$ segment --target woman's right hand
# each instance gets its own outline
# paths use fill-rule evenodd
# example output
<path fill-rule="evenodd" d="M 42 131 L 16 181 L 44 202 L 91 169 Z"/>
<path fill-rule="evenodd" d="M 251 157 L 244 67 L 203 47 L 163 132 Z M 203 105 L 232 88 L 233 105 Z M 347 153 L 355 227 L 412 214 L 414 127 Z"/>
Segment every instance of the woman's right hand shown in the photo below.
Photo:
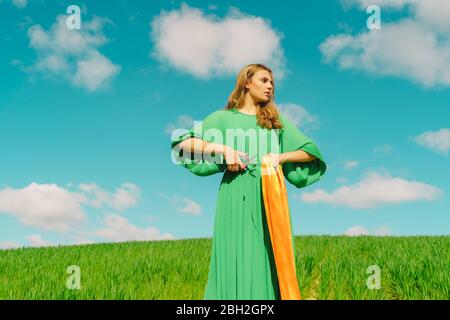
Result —
<path fill-rule="evenodd" d="M 242 162 L 240 157 L 242 157 L 246 159 L 247 162 L 248 160 L 248 154 L 244 152 L 235 150 L 231 148 L 227 148 L 225 152 L 225 158 L 227 166 L 227 169 L 230 171 L 237 172 L 246 168 L 246 164 Z"/>

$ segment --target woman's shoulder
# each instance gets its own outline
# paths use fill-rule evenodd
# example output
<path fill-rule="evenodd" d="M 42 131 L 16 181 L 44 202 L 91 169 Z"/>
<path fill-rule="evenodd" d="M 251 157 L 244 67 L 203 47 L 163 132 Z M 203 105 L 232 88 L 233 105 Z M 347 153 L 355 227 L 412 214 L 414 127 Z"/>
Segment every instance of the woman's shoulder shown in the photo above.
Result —
<path fill-rule="evenodd" d="M 211 113 L 207 115 L 207 118 L 212 119 L 221 119 L 230 115 L 231 114 L 230 110 L 229 110 L 222 108 L 220 109 L 216 109 L 216 110 L 211 112 Z"/>
<path fill-rule="evenodd" d="M 296 128 L 296 126 L 292 120 L 287 116 L 283 113 L 279 112 L 278 118 L 282 125 L 284 130 L 287 129 Z"/>
<path fill-rule="evenodd" d="M 285 123 L 290 121 L 286 118 L 286 117 L 282 112 L 279 112 L 278 117 L 278 118 L 283 125 L 287 124 Z"/>
<path fill-rule="evenodd" d="M 216 109 L 205 116 L 202 121 L 203 125 L 203 126 L 221 128 L 225 122 L 226 118 L 229 116 L 229 112 L 226 111 L 228 110 L 222 109 Z"/>

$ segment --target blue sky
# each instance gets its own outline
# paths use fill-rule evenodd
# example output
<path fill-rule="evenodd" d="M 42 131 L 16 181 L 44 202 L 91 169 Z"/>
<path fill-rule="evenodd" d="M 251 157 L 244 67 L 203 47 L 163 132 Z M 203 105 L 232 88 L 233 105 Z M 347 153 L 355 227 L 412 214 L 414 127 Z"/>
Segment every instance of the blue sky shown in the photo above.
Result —
<path fill-rule="evenodd" d="M 237 71 L 247 63 L 261 62 L 275 70 L 276 104 L 300 129 L 317 143 L 328 165 L 328 171 L 319 182 L 302 190 L 288 184 L 289 201 L 295 234 L 443 235 L 450 231 L 449 171 L 450 125 L 450 24 L 446 18 L 450 5 L 445 2 L 438 8 L 424 2 L 383 0 L 378 2 L 381 14 L 381 29 L 370 29 L 366 22 L 370 15 L 365 0 L 329 1 L 296 1 L 284 6 L 268 1 L 109 1 L 107 5 L 98 1 L 1 0 L 0 7 L 0 248 L 137 240 L 212 237 L 215 206 L 221 175 L 198 177 L 171 162 L 170 133 L 173 128 L 189 128 L 192 123 L 223 107 L 233 87 Z M 68 30 L 66 8 L 77 4 L 81 10 L 81 30 Z"/>

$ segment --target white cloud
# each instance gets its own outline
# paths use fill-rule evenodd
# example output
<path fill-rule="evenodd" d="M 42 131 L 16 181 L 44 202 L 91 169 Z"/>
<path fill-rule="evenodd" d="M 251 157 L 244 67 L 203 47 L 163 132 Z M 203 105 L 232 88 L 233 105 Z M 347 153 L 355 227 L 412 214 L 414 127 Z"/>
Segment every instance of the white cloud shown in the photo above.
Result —
<path fill-rule="evenodd" d="M 8 241 L 0 241 L 0 249 L 12 249 L 19 248 L 20 246 L 20 245 L 13 241 L 6 240 Z"/>
<path fill-rule="evenodd" d="M 73 79 L 73 83 L 79 86 L 84 86 L 90 90 L 93 91 L 99 88 L 111 78 L 118 73 L 119 69 L 118 66 L 114 65 L 111 61 L 97 51 L 93 51 L 92 53 L 83 60 L 79 60 L 77 63 L 76 73 Z"/>
<path fill-rule="evenodd" d="M 33 21 L 31 17 L 27 16 L 25 16 L 23 21 L 18 23 L 17 25 L 19 30 L 21 31 L 23 30 L 33 23 Z"/>
<path fill-rule="evenodd" d="M 48 230 L 66 231 L 73 225 L 86 221 L 86 216 L 80 205 L 71 192 L 54 184 L 38 184 L 33 182 L 25 188 L 19 189 L 15 189 L 8 187 L 0 191 L 0 213 L 8 213 L 12 215 L 25 225 Z"/>
<path fill-rule="evenodd" d="M 66 20 L 68 16 L 63 15 L 59 15 L 54 23 L 48 31 L 44 30 L 40 25 L 33 25 L 28 30 L 28 36 L 30 40 L 30 47 L 36 50 L 38 59 L 34 65 L 26 69 L 28 72 L 39 72 L 48 77 L 67 79 L 74 85 L 85 88 L 92 91 L 105 87 L 112 78 L 119 73 L 121 67 L 113 63 L 98 51 L 98 47 L 104 45 L 108 40 L 102 32 L 103 26 L 107 23 L 111 23 L 110 19 L 96 17 L 89 21 L 84 21 L 80 30 L 69 30 L 66 25 Z"/>
<path fill-rule="evenodd" d="M 38 234 L 33 234 L 26 237 L 32 247 L 42 247 L 49 246 L 53 245 L 50 242 L 46 241 Z"/>
<path fill-rule="evenodd" d="M 113 193 L 109 193 L 99 187 L 95 184 L 80 184 L 79 187 L 80 192 L 73 192 L 54 184 L 38 184 L 34 182 L 24 188 L 20 189 L 15 189 L 8 187 L 0 190 L 0 213 L 5 213 L 10 214 L 16 218 L 25 225 L 47 230 L 52 230 L 64 232 L 70 231 L 86 222 L 87 216 L 82 207 L 82 204 L 100 208 L 105 206 L 119 210 L 125 210 L 135 205 L 141 197 L 141 192 L 138 186 L 131 183 L 124 183 Z"/>
<path fill-rule="evenodd" d="M 370 233 L 366 228 L 360 225 L 356 225 L 351 227 L 344 232 L 344 235 L 349 236 L 362 236 L 367 235 L 384 236 L 391 235 L 391 230 L 389 227 L 385 226 L 377 228 L 374 232 Z"/>
<path fill-rule="evenodd" d="M 384 236 L 391 235 L 391 233 L 392 235 L 391 228 L 387 226 L 383 226 L 378 228 L 377 228 L 374 233 L 374 235 L 380 236 Z"/>
<path fill-rule="evenodd" d="M 381 154 L 388 155 L 392 154 L 393 148 L 393 146 L 391 145 L 381 145 L 373 148 L 373 152 Z"/>
<path fill-rule="evenodd" d="M 347 183 L 348 181 L 348 179 L 344 177 L 338 177 L 337 179 L 336 177 L 336 182 L 340 183 L 341 184 Z"/>
<path fill-rule="evenodd" d="M 171 206 L 177 210 L 177 212 L 184 213 L 197 216 L 202 214 L 202 206 L 193 200 L 185 197 L 173 196 L 169 196 L 168 194 L 164 193 L 159 193 L 157 194 L 166 200 L 166 201 L 170 203 Z"/>
<path fill-rule="evenodd" d="M 292 103 L 285 103 L 283 104 L 278 104 L 277 106 L 281 113 L 287 117 L 294 125 L 300 128 L 307 128 L 311 129 L 313 124 L 317 123 L 318 117 L 309 113 L 303 106 Z"/>
<path fill-rule="evenodd" d="M 80 184 L 79 187 L 83 194 L 79 194 L 78 198 L 81 203 L 87 204 L 96 207 L 108 206 L 108 207 L 122 211 L 127 209 L 137 204 L 141 197 L 141 190 L 137 185 L 127 182 L 121 185 L 114 193 L 110 193 L 101 188 L 95 184 Z"/>
<path fill-rule="evenodd" d="M 450 129 L 446 128 L 443 128 L 437 131 L 428 131 L 421 134 L 414 138 L 415 142 L 420 145 L 428 148 L 436 152 L 447 155 L 450 148 Z"/>
<path fill-rule="evenodd" d="M 350 170 L 358 166 L 359 162 L 354 160 L 347 160 L 349 161 L 345 161 L 344 165 L 344 169 L 346 170 Z"/>
<path fill-rule="evenodd" d="M 21 9 L 27 6 L 27 0 L 12 0 L 12 4 L 18 8 Z"/>
<path fill-rule="evenodd" d="M 450 23 L 448 18 L 450 11 L 450 2 L 438 0 L 439 6 L 431 1 L 378 1 L 383 6 L 382 11 L 391 8 L 398 9 L 409 3 L 414 16 L 402 19 L 392 23 L 382 23 L 382 29 L 362 32 L 356 35 L 346 34 L 331 35 L 319 47 L 326 62 L 336 62 L 341 69 L 353 69 L 367 72 L 373 75 L 386 76 L 397 76 L 409 79 L 426 87 L 430 87 L 439 85 L 450 86 L 450 34 L 449 29 Z M 369 1 L 347 1 L 348 2 L 358 4 L 365 9 Z M 377 1 L 370 1 L 370 4 L 376 4 Z"/>
<path fill-rule="evenodd" d="M 166 126 L 165 131 L 167 134 L 171 135 L 174 130 L 179 129 L 183 129 L 188 130 L 194 127 L 194 120 L 191 116 L 187 115 L 179 115 L 177 118 L 175 125 L 171 123 Z"/>
<path fill-rule="evenodd" d="M 367 235 L 369 234 L 366 228 L 363 227 L 359 225 L 356 225 L 351 227 L 344 232 L 344 235 L 351 236 L 356 236 Z"/>
<path fill-rule="evenodd" d="M 407 7 L 412 11 L 417 21 L 444 32 L 448 32 L 450 25 L 450 19 L 447 18 L 450 16 L 450 6 L 448 0 L 434 0 L 430 1 L 416 0 L 342 0 L 344 7 L 349 7 L 356 4 L 360 9 L 365 10 L 370 5 L 376 5 L 380 6 L 381 10 L 390 9 L 398 10 Z"/>
<path fill-rule="evenodd" d="M 183 205 L 179 208 L 179 212 L 185 213 L 193 215 L 201 215 L 202 211 L 201 205 L 190 199 L 184 198 L 182 199 L 180 199 L 180 201 Z"/>
<path fill-rule="evenodd" d="M 408 202 L 418 201 L 422 200 L 427 201 L 432 201 L 441 196 L 444 192 L 438 188 L 428 184 L 415 181 L 409 181 L 401 178 L 391 177 L 388 175 L 382 175 L 376 172 L 368 172 L 361 181 L 352 185 L 342 186 L 334 191 L 330 192 L 320 189 L 307 193 L 303 193 L 302 200 L 309 203 L 314 203 L 318 202 L 329 203 L 337 206 L 340 205 L 350 207 L 355 209 L 368 208 L 373 208 L 384 204 Z"/>
<path fill-rule="evenodd" d="M 80 239 L 75 241 L 75 245 L 93 244 L 95 243 L 95 241 L 88 239 Z"/>
<path fill-rule="evenodd" d="M 121 216 L 114 214 L 110 214 L 105 217 L 104 224 L 106 226 L 95 231 L 95 235 L 113 242 L 118 242 L 140 240 L 166 240 L 175 239 L 174 235 L 167 233 L 162 233 L 158 228 L 154 227 L 149 227 L 145 229 L 136 226 L 132 224 L 125 218 Z"/>
<path fill-rule="evenodd" d="M 238 9 L 232 8 L 224 18 L 220 18 L 213 14 L 205 14 L 200 10 L 183 3 L 179 10 L 161 11 L 160 15 L 152 20 L 150 36 L 155 46 L 152 55 L 161 61 L 165 62 L 177 69 L 191 74 L 196 77 L 205 79 L 216 76 L 227 75 L 235 75 L 244 65 L 257 62 L 265 64 L 273 70 L 277 78 L 282 78 L 285 71 L 285 60 L 283 51 L 280 44 L 282 36 L 270 26 L 270 22 L 262 18 L 241 13 Z"/>
<path fill-rule="evenodd" d="M 140 189 L 137 185 L 130 183 L 123 183 L 121 187 L 117 189 L 114 195 L 113 194 L 112 208 L 115 208 L 119 210 L 124 210 L 130 207 L 135 205 L 141 197 L 141 193 Z"/>
<path fill-rule="evenodd" d="M 446 0 L 439 0 L 427 1 L 415 0 L 414 2 L 416 6 L 416 16 L 418 20 L 439 32 L 445 33 L 448 37 L 450 29 L 450 3 Z"/>

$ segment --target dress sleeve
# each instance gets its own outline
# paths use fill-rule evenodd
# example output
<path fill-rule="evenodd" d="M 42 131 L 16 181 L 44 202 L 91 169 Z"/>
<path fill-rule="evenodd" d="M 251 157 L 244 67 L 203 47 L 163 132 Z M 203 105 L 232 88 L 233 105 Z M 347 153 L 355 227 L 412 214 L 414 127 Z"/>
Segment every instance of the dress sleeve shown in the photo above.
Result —
<path fill-rule="evenodd" d="M 305 135 L 284 115 L 279 116 L 284 127 L 280 131 L 280 148 L 282 153 L 302 150 L 317 158 L 308 162 L 287 162 L 282 164 L 283 173 L 287 180 L 297 188 L 302 188 L 310 185 L 320 180 L 321 176 L 326 172 L 326 164 L 317 146 L 310 138 Z"/>
<path fill-rule="evenodd" d="M 184 130 L 172 133 L 171 139 L 172 157 L 176 164 L 186 168 L 195 175 L 202 176 L 207 176 L 225 171 L 226 165 L 223 155 L 216 155 L 212 154 L 210 158 L 206 158 L 199 154 L 186 152 L 178 147 L 179 143 L 191 137 L 195 137 L 205 141 L 223 144 L 223 141 L 217 141 L 217 136 L 223 137 L 223 128 L 220 111 L 216 111 L 207 116 L 203 121 L 197 122 L 195 126 L 188 131 Z M 215 136 L 214 133 L 218 133 Z"/>

